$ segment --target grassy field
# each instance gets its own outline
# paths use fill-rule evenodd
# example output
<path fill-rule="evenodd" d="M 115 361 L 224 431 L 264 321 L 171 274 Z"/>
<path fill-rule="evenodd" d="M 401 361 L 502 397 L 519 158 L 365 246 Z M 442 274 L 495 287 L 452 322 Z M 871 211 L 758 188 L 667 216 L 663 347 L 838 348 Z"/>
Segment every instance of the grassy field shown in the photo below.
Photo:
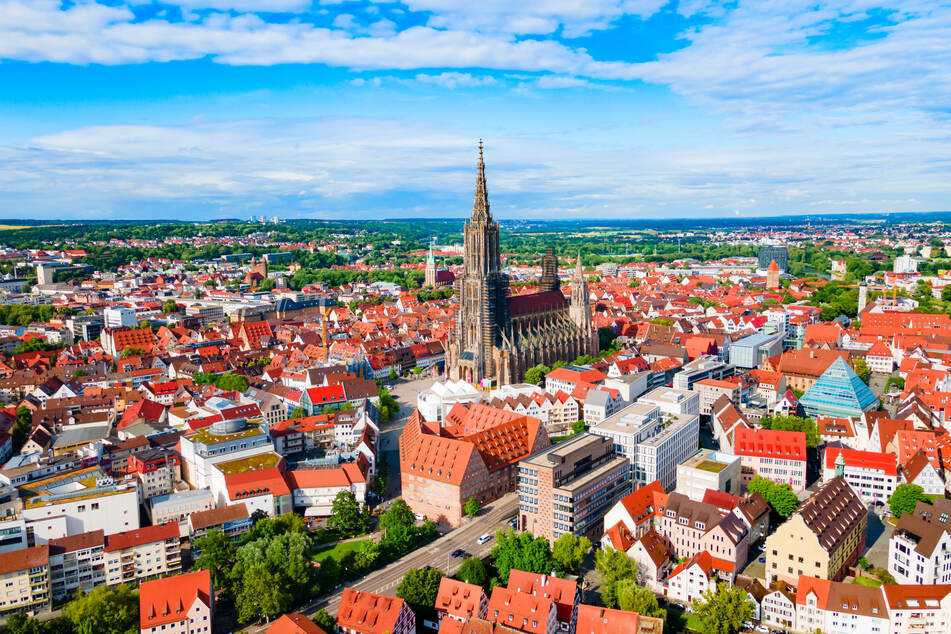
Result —
<path fill-rule="evenodd" d="M 879 587 L 882 585 L 881 581 L 865 577 L 858 577 L 854 580 L 854 584 L 862 586 L 871 587 Z"/>
<path fill-rule="evenodd" d="M 368 539 L 336 544 L 337 545 L 319 550 L 312 556 L 313 561 L 321 562 L 329 557 L 333 557 L 339 561 L 347 553 L 361 549 L 365 543 L 372 541 Z"/>
<path fill-rule="evenodd" d="M 9 230 L 13 230 L 31 228 L 34 226 L 24 225 L 8 225 L 0 224 L 0 231 Z"/>

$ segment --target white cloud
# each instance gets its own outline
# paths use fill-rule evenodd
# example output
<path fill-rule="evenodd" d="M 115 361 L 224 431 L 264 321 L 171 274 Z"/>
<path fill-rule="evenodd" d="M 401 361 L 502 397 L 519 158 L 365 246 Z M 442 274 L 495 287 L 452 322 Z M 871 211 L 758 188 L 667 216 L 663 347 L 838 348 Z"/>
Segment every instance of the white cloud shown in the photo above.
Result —
<path fill-rule="evenodd" d="M 819 154 L 813 137 L 784 145 L 770 139 L 728 144 L 718 135 L 657 147 L 646 145 L 636 136 L 639 124 L 603 129 L 600 121 L 578 122 L 574 131 L 485 130 L 465 135 L 457 125 L 421 123 L 403 119 L 328 118 L 313 120 L 196 121 L 178 126 L 92 126 L 40 137 L 18 147 L 0 147 L 0 210 L 18 210 L 21 202 L 55 215 L 118 215 L 147 206 L 157 217 L 237 214 L 255 207 L 282 215 L 315 212 L 345 216 L 463 215 L 471 201 L 476 134 L 487 132 L 486 154 L 493 208 L 501 216 L 654 217 L 662 206 L 665 217 L 687 214 L 713 217 L 739 209 L 748 214 L 803 212 L 826 208 L 842 211 L 893 211 L 938 208 L 949 187 L 932 173 L 930 160 L 948 157 L 948 138 L 901 140 L 889 135 L 863 141 L 826 138 Z M 378 202 L 361 206 L 368 196 Z"/>
<path fill-rule="evenodd" d="M 439 85 L 449 89 L 454 89 L 458 87 L 481 87 L 494 85 L 498 83 L 496 79 L 490 76 L 478 77 L 468 73 L 449 72 L 445 72 L 437 75 L 417 74 L 415 77 L 415 81 L 426 84 Z"/>
<path fill-rule="evenodd" d="M 168 3 L 191 9 L 210 9 L 255 12 L 299 12 L 309 9 L 313 3 L 309 0 L 164 0 Z"/>
<path fill-rule="evenodd" d="M 626 14 L 648 18 L 666 4 L 668 0 L 523 0 L 516 2 L 509 0 L 482 0 L 475 2 L 468 0 L 406 0 L 406 4 L 414 11 L 428 11 L 433 13 L 429 23 L 434 27 L 497 33 L 550 34 L 563 25 L 566 36 L 575 37 L 606 28 L 615 20 Z"/>

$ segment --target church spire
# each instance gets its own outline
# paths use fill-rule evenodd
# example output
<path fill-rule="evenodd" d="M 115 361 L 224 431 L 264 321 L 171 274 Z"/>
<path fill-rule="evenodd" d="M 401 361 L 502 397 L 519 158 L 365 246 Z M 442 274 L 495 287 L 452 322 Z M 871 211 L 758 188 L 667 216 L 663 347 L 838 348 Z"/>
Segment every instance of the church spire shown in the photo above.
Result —
<path fill-rule="evenodd" d="M 584 276 L 581 253 L 580 249 L 579 249 L 577 258 L 576 263 L 576 268 L 575 275 L 580 281 Z"/>
<path fill-rule="evenodd" d="M 491 221 L 490 209 L 487 192 L 483 156 L 483 144 L 480 138 L 479 145 L 479 154 L 473 211 L 471 220 L 477 221 Z"/>

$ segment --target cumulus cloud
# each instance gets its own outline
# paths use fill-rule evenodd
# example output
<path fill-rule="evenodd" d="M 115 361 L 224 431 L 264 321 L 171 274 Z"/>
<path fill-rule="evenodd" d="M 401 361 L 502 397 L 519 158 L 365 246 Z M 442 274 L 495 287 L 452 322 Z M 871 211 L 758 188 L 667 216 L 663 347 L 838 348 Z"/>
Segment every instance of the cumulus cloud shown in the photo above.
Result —
<path fill-rule="evenodd" d="M 476 134 L 462 134 L 457 127 L 392 119 L 324 118 L 312 120 L 197 121 L 177 126 L 122 125 L 85 127 L 36 138 L 23 145 L 0 147 L 0 208 L 17 212 L 21 201 L 59 216 L 129 215 L 131 210 L 147 208 L 156 216 L 210 217 L 261 208 L 273 213 L 379 217 L 405 215 L 463 216 L 471 204 Z M 819 158 L 813 138 L 785 146 L 765 141 L 727 144 L 718 136 L 658 148 L 647 146 L 624 129 L 603 130 L 589 123 L 553 136 L 519 130 L 518 135 L 490 131 L 486 152 L 494 210 L 502 217 L 546 216 L 619 217 L 656 217 L 662 207 L 664 215 L 720 215 L 739 208 L 744 213 L 796 213 L 808 210 L 877 211 L 936 208 L 947 196 L 947 185 L 938 180 L 921 157 L 947 156 L 947 138 L 925 139 L 896 143 L 896 138 L 828 140 Z"/>
<path fill-rule="evenodd" d="M 417 74 L 414 80 L 420 83 L 438 85 L 450 89 L 454 89 L 458 87 L 481 87 L 494 85 L 498 83 L 496 79 L 490 76 L 477 77 L 469 73 L 449 72 L 445 72 L 437 75 Z"/>

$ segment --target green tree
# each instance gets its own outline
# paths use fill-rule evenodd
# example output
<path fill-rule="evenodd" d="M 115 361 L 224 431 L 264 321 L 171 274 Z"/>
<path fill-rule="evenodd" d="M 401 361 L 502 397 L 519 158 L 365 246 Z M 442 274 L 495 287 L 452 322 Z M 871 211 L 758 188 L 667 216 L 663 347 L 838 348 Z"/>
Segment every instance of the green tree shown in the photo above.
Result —
<path fill-rule="evenodd" d="M 552 547 L 552 557 L 556 564 L 558 570 L 566 574 L 577 574 L 585 557 L 592 549 L 591 541 L 586 536 L 578 537 L 571 533 L 566 533 L 555 541 Z"/>
<path fill-rule="evenodd" d="M 75 599 L 64 607 L 63 614 L 72 622 L 77 634 L 125 634 L 138 631 L 139 617 L 139 607 L 138 592 L 127 585 L 121 584 L 117 586 L 99 586 L 87 594 L 80 591 Z"/>
<path fill-rule="evenodd" d="M 774 416 L 767 415 L 760 418 L 760 426 L 765 429 L 771 429 L 785 431 L 796 431 L 804 433 L 806 437 L 806 444 L 808 448 L 813 449 L 817 447 L 819 440 L 818 430 L 814 420 L 810 418 L 800 417 L 788 415 Z"/>
<path fill-rule="evenodd" d="M 433 613 L 441 579 L 445 576 L 443 572 L 434 568 L 408 569 L 397 588 L 396 595 L 400 598 L 404 599 L 417 614 L 429 614 Z"/>
<path fill-rule="evenodd" d="M 888 378 L 884 387 L 884 393 L 887 394 L 892 385 L 895 385 L 899 390 L 903 390 L 905 385 L 905 379 L 899 376 L 893 376 Z M 949 286 L 945 288 L 951 288 L 951 284 Z"/>
<path fill-rule="evenodd" d="M 324 608 L 320 608 L 315 614 L 312 620 L 313 620 L 315 624 L 329 634 L 336 631 L 336 620 Z"/>
<path fill-rule="evenodd" d="M 612 349 L 615 343 L 617 336 L 612 328 L 606 327 L 598 327 L 599 350 L 604 351 L 608 351 Z"/>
<path fill-rule="evenodd" d="M 264 564 L 257 564 L 245 569 L 235 600 L 235 605 L 237 617 L 240 622 L 246 622 L 260 618 L 270 621 L 270 617 L 286 611 L 290 606 L 293 599 L 291 592 L 286 589 L 280 575 Z"/>
<path fill-rule="evenodd" d="M 193 561 L 192 569 L 202 569 L 210 571 L 215 589 L 223 588 L 234 563 L 237 550 L 237 546 L 222 530 L 211 530 L 205 535 L 195 540 L 193 552 L 198 551 L 198 555 Z"/>
<path fill-rule="evenodd" d="M 174 299 L 168 299 L 163 303 L 162 312 L 166 314 L 176 313 L 179 312 L 179 307 L 177 303 Z"/>
<path fill-rule="evenodd" d="M 307 417 L 307 412 L 305 408 L 300 406 L 296 406 L 291 412 L 289 418 L 294 419 Z"/>
<path fill-rule="evenodd" d="M 941 300 L 945 302 L 951 302 L 951 285 L 946 285 L 942 288 L 941 295 Z"/>
<path fill-rule="evenodd" d="M 587 427 L 583 420 L 579 420 L 572 424 L 572 430 L 574 434 L 578 434 L 582 433 L 587 430 Z"/>
<path fill-rule="evenodd" d="M 799 504 L 799 500 L 789 484 L 778 484 L 767 479 L 761 476 L 755 476 L 747 486 L 748 493 L 759 493 L 778 515 L 782 517 L 788 517 L 795 511 Z"/>
<path fill-rule="evenodd" d="M 740 631 L 743 623 L 750 620 L 753 615 L 753 607 L 745 590 L 722 583 L 708 590 L 703 597 L 694 600 L 692 605 L 694 612 L 700 623 L 701 631 L 705 634 L 734 634 Z"/>
<path fill-rule="evenodd" d="M 930 501 L 925 495 L 922 487 L 918 485 L 905 483 L 898 485 L 887 501 L 891 512 L 896 519 L 907 513 L 913 513 L 919 501 Z"/>
<path fill-rule="evenodd" d="M 381 452 L 377 465 L 377 471 L 374 479 L 373 490 L 379 499 L 383 499 L 385 497 L 387 488 L 388 466 L 388 462 L 385 453 Z"/>
<path fill-rule="evenodd" d="M 479 558 L 470 556 L 465 559 L 456 574 L 457 578 L 468 583 L 485 587 L 489 580 L 489 573 L 483 561 Z"/>
<path fill-rule="evenodd" d="M 24 406 L 19 406 L 16 411 L 16 419 L 11 429 L 13 454 L 18 453 L 28 438 L 32 430 L 32 413 L 30 409 Z"/>
<path fill-rule="evenodd" d="M 551 548 L 547 539 L 543 537 L 536 537 L 527 531 L 517 535 L 513 530 L 504 531 L 500 530 L 495 533 L 497 542 L 491 553 L 499 578 L 507 585 L 510 572 L 513 568 L 539 574 L 549 574 L 552 570 L 555 563 L 551 553 Z"/>
<path fill-rule="evenodd" d="M 389 380 L 392 382 L 396 382 L 394 381 L 398 380 L 399 376 L 395 367 L 391 367 L 389 375 Z"/>
<path fill-rule="evenodd" d="M 120 358 L 128 358 L 134 356 L 140 356 L 144 354 L 144 350 L 142 348 L 134 347 L 129 347 L 122 350 L 120 354 Z"/>
<path fill-rule="evenodd" d="M 470 517 L 475 517 L 478 513 L 480 509 L 479 503 L 474 497 L 470 497 L 467 501 L 464 506 L 464 510 L 466 514 Z"/>
<path fill-rule="evenodd" d="M 343 539 L 364 532 L 367 528 L 367 519 L 355 495 L 348 490 L 338 492 L 332 504 L 332 511 L 327 523 L 328 528 L 337 532 Z"/>
<path fill-rule="evenodd" d="M 269 292 L 274 290 L 276 286 L 275 280 L 269 278 L 265 278 L 257 285 L 257 290 L 264 292 Z"/>
<path fill-rule="evenodd" d="M 856 374 L 863 382 L 868 383 L 869 379 L 871 375 L 871 371 L 868 366 L 864 358 L 860 357 L 856 357 L 853 363 L 853 368 Z"/>
<path fill-rule="evenodd" d="M 248 379 L 243 375 L 230 372 L 216 376 L 215 385 L 220 389 L 226 391 L 232 391 L 245 392 L 249 387 Z"/>
<path fill-rule="evenodd" d="M 545 376 L 552 370 L 548 366 L 540 365 L 536 365 L 526 371 L 524 379 L 526 383 L 535 384 L 540 384 L 545 378 Z"/>
<path fill-rule="evenodd" d="M 380 544 L 391 553 L 405 553 L 411 548 L 417 536 L 414 514 L 404 500 L 398 498 L 381 517 L 379 525 L 383 533 Z"/>
<path fill-rule="evenodd" d="M 628 577 L 616 581 L 616 593 L 618 609 L 635 612 L 643 616 L 664 618 L 665 612 L 659 605 L 656 595 L 649 588 L 639 585 L 635 579 Z"/>
<path fill-rule="evenodd" d="M 601 594 L 602 601 L 606 607 L 613 608 L 617 607 L 619 602 L 618 591 L 622 586 L 618 586 L 622 580 L 636 580 L 636 563 L 623 552 L 609 547 L 597 551 L 595 557 L 595 568 L 602 575 Z"/>

